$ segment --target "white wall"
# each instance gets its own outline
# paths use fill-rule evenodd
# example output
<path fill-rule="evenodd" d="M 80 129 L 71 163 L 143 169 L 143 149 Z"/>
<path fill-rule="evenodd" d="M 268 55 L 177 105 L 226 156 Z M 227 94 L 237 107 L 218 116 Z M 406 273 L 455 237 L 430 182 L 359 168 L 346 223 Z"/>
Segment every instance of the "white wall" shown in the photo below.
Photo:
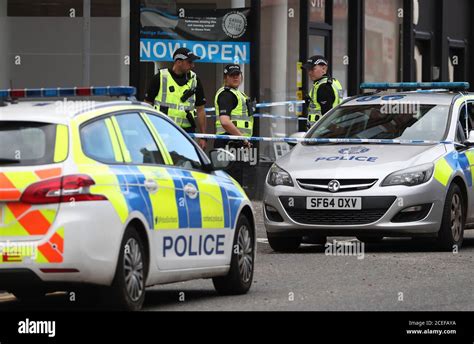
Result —
<path fill-rule="evenodd" d="M 125 56 L 129 55 L 129 21 L 130 15 L 129 0 L 122 0 L 122 17 L 93 17 L 90 21 L 91 38 L 90 45 L 90 73 L 86 79 L 83 74 L 84 28 L 84 18 L 56 17 L 8 17 L 9 30 L 3 29 L 4 20 L 0 20 L 0 50 L 7 50 L 8 54 L 0 53 L 0 88 L 8 77 L 8 71 L 14 87 L 59 87 L 76 86 L 129 85 L 129 65 L 125 65 Z M 3 10 L 6 15 L 6 0 L 0 0 L 0 19 Z M 14 56 L 21 56 L 21 65 L 14 65 Z M 10 58 L 5 63 L 6 56 Z"/>
<path fill-rule="evenodd" d="M 10 73 L 14 87 L 22 88 L 47 87 L 63 87 L 81 84 L 83 79 L 82 68 L 83 22 L 82 18 L 56 17 L 9 17 L 10 27 L 9 37 L 10 41 L 10 53 L 12 57 L 9 62 Z M 16 65 L 13 56 L 19 56 L 22 64 Z"/>
<path fill-rule="evenodd" d="M 261 50 L 260 54 L 261 62 L 260 81 L 262 96 L 262 100 L 268 102 L 296 100 L 297 63 L 299 59 L 299 1 L 289 0 L 262 1 L 261 24 Z M 293 120 L 277 119 L 261 119 L 260 136 L 284 137 L 296 131 L 297 122 Z M 285 116 L 296 116 L 295 112 L 290 111 L 291 109 L 285 106 L 264 109 L 272 115 Z M 275 159 L 274 143 L 261 143 L 262 153 L 266 158 Z M 294 17 L 290 17 L 290 13 L 294 14 Z"/>

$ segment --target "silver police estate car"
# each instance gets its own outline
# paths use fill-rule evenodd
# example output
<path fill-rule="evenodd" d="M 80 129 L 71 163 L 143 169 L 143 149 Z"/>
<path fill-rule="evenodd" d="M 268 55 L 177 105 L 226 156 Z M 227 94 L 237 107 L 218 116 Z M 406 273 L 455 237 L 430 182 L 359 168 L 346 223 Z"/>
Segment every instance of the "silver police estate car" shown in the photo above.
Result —
<path fill-rule="evenodd" d="M 445 250 L 461 248 L 464 232 L 474 221 L 473 167 L 474 163 L 474 113 L 474 95 L 463 91 L 470 86 L 466 83 L 424 83 L 380 84 L 360 85 L 365 89 L 370 88 L 378 91 L 351 98 L 327 114 L 309 130 L 303 139 L 313 139 L 301 142 L 272 166 L 267 176 L 264 199 L 264 217 L 269 243 L 275 251 L 287 251 L 297 249 L 302 241 L 324 244 L 327 236 L 355 236 L 363 242 L 377 242 L 385 237 L 420 236 L 436 238 L 437 246 Z M 386 92 L 390 89 L 403 89 L 405 92 Z M 411 88 L 418 91 L 405 91 Z"/>

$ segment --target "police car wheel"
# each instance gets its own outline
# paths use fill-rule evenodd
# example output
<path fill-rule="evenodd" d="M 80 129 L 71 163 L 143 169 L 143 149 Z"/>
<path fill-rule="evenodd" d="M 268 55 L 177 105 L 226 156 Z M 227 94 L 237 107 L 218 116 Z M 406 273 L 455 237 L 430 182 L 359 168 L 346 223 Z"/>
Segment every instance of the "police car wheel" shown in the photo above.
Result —
<path fill-rule="evenodd" d="M 438 247 L 444 251 L 450 251 L 461 248 L 463 240 L 466 216 L 465 207 L 462 193 L 458 185 L 452 184 L 449 188 L 444 206 L 443 217 L 437 239 Z"/>
<path fill-rule="evenodd" d="M 237 223 L 232 252 L 232 256 L 231 260 L 230 269 L 227 275 L 213 278 L 213 283 L 217 292 L 222 295 L 237 295 L 247 293 L 251 286 L 253 280 L 255 253 L 255 248 L 254 231 L 249 221 L 244 215 L 240 215 L 239 219 Z"/>
<path fill-rule="evenodd" d="M 268 232 L 267 235 L 270 247 L 276 252 L 291 252 L 297 250 L 301 244 L 303 238 L 299 237 L 276 237 L 268 236 Z"/>
<path fill-rule="evenodd" d="M 381 236 L 356 236 L 357 239 L 362 242 L 366 244 L 371 244 L 380 243 L 383 239 L 385 237 Z"/>
<path fill-rule="evenodd" d="M 112 286 L 112 292 L 110 302 L 110 306 L 121 310 L 134 311 L 141 309 L 145 296 L 146 268 L 147 270 L 146 256 L 143 243 L 137 231 L 133 226 L 129 226 L 125 232 L 122 242 L 114 280 Z"/>

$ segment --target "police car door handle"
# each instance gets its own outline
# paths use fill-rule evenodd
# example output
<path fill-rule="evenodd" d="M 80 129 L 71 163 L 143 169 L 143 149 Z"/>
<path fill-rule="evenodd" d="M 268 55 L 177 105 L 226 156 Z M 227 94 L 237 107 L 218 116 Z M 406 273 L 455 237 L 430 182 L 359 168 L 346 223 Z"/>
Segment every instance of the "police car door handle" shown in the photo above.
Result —
<path fill-rule="evenodd" d="M 196 187 L 192 184 L 188 184 L 184 187 L 184 191 L 191 199 L 195 199 L 197 197 L 198 193 L 198 191 Z"/>
<path fill-rule="evenodd" d="M 149 179 L 145 181 L 145 187 L 149 193 L 154 193 L 158 191 L 158 185 L 156 181 L 151 179 Z"/>

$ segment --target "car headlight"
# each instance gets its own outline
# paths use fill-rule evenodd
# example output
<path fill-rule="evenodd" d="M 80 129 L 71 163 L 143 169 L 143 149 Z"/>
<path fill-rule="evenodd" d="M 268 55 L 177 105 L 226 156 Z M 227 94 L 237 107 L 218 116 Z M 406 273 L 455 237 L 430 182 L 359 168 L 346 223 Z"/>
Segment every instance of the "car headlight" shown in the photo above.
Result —
<path fill-rule="evenodd" d="M 381 186 L 392 186 L 397 185 L 414 186 L 422 184 L 428 182 L 432 176 L 434 171 L 434 164 L 430 163 L 415 167 L 395 172 L 391 174 L 382 182 Z"/>
<path fill-rule="evenodd" d="M 288 172 L 287 172 L 276 165 L 274 164 L 270 169 L 267 177 L 267 181 L 269 185 L 275 186 L 279 185 L 294 186 L 292 179 Z"/>

